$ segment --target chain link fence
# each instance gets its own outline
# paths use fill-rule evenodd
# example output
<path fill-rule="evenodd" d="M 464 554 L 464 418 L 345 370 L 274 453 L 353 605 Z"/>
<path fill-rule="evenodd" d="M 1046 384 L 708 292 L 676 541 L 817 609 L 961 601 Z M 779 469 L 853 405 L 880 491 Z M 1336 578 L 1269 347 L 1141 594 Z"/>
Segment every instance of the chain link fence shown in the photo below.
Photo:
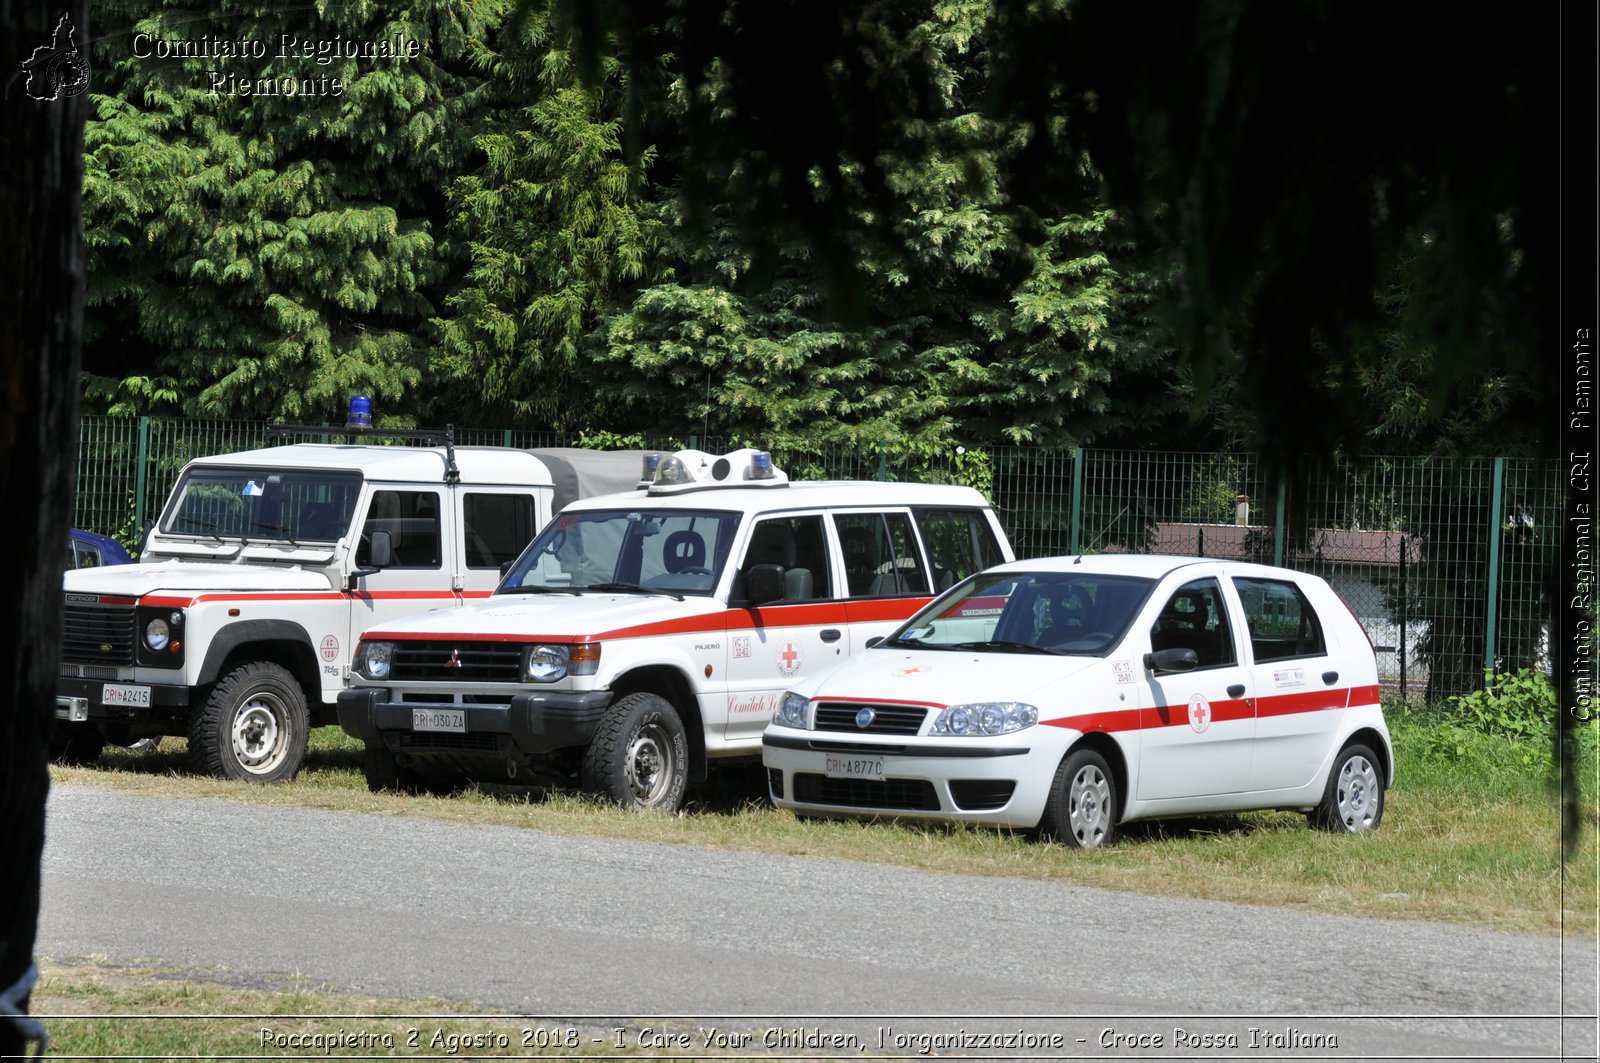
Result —
<path fill-rule="evenodd" d="M 905 479 L 971 483 L 991 497 L 1020 557 L 1083 552 L 1162 553 L 1255 561 L 1315 572 L 1332 583 L 1363 625 L 1377 650 L 1381 680 L 1391 693 L 1434 702 L 1481 687 L 1486 671 L 1548 667 L 1549 607 L 1542 579 L 1557 550 L 1561 482 L 1556 464 L 1504 458 L 1449 459 L 1398 457 L 1303 465 L 1279 481 L 1249 454 L 998 447 L 919 457 L 893 456 L 868 448 L 820 447 L 774 450 L 774 461 L 798 479 Z M 137 544 L 186 462 L 200 456 L 265 446 L 267 422 L 85 417 L 81 426 L 75 524 Z M 459 427 L 455 443 L 530 448 L 579 445 L 577 438 L 559 433 Z M 731 440 L 644 440 L 661 450 L 687 445 L 719 454 L 740 444 Z M 327 442 L 345 442 L 343 429 L 330 425 Z"/>

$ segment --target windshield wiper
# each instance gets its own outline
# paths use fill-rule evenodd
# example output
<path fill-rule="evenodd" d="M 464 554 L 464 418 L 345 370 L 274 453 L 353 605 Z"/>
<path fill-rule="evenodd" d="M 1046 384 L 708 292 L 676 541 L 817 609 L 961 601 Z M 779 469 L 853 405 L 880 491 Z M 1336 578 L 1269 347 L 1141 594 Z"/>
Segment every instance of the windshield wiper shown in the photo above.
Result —
<path fill-rule="evenodd" d="M 910 648 L 929 649 L 944 649 L 948 647 L 927 644 L 924 640 L 918 637 L 902 637 L 904 638 L 887 639 L 877 644 L 881 647 L 886 647 L 898 646 Z"/>
<path fill-rule="evenodd" d="M 1007 640 L 988 640 L 955 644 L 952 648 L 964 650 L 982 650 L 986 649 L 1015 650 L 1034 653 L 1057 655 L 1062 655 L 1060 651 L 1031 643 Z"/>
<path fill-rule="evenodd" d="M 254 521 L 251 528 L 258 529 L 262 529 L 276 533 L 294 545 L 298 545 L 297 541 L 289 533 L 290 529 L 286 526 L 262 521 Z"/>
<path fill-rule="evenodd" d="M 659 588 L 647 587 L 636 583 L 620 582 L 607 582 L 609 583 L 592 584 L 582 589 L 586 590 L 637 593 L 669 597 L 679 601 L 685 600 L 684 596 L 675 592 Z"/>
<path fill-rule="evenodd" d="M 582 594 L 581 588 L 553 586 L 526 585 L 499 588 L 495 593 L 500 594 L 552 594 L 557 593 L 577 596 Z"/>
<path fill-rule="evenodd" d="M 214 522 L 190 516 L 180 515 L 174 519 L 203 529 L 219 543 L 224 541 L 223 537 L 216 530 L 217 526 Z"/>

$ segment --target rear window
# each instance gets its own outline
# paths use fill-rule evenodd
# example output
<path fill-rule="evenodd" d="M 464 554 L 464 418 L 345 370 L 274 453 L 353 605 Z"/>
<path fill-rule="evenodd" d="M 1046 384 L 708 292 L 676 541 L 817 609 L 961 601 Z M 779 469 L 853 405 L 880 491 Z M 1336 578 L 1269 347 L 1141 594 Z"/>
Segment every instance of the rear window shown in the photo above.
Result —
<path fill-rule="evenodd" d="M 1254 658 L 1258 662 L 1325 655 L 1326 648 L 1320 620 L 1302 590 L 1293 582 L 1254 578 L 1235 578 L 1233 582 L 1243 605 Z"/>

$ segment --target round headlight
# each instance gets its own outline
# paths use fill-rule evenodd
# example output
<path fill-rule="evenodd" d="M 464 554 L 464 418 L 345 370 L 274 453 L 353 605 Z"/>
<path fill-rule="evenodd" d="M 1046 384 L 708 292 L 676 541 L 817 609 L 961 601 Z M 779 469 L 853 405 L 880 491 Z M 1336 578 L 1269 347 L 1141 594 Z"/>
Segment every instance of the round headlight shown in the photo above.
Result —
<path fill-rule="evenodd" d="M 808 716 L 809 700 L 805 697 L 789 691 L 783 697 L 775 714 L 775 722 L 785 726 L 801 729 L 808 729 Z"/>
<path fill-rule="evenodd" d="M 144 633 L 144 643 L 151 651 L 160 651 L 166 648 L 170 640 L 170 627 L 166 620 L 159 618 L 154 618 L 147 623 Z"/>
<path fill-rule="evenodd" d="M 385 679 L 390 673 L 394 644 L 390 642 L 364 642 L 360 644 L 354 666 L 356 671 L 367 678 L 375 680 Z"/>
<path fill-rule="evenodd" d="M 564 645 L 537 645 L 532 648 L 529 654 L 526 671 L 527 679 L 534 682 L 552 682 L 560 680 L 567 675 L 569 658 L 569 648 Z"/>

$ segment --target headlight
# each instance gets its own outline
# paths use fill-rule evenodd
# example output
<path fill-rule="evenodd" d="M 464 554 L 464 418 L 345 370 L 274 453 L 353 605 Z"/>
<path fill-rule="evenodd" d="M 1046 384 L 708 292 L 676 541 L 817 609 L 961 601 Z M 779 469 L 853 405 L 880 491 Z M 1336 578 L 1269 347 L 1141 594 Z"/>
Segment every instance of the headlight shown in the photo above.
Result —
<path fill-rule="evenodd" d="M 364 641 L 359 645 L 352 668 L 363 677 L 373 680 L 383 680 L 389 676 L 395 644 L 391 642 L 373 641 Z"/>
<path fill-rule="evenodd" d="M 930 735 L 961 737 L 983 737 L 1015 732 L 1038 723 L 1038 711 L 1034 706 L 1022 703 L 1003 702 L 953 705 L 941 711 L 935 721 Z"/>
<path fill-rule="evenodd" d="M 158 652 L 166 648 L 170 640 L 171 630 L 167 620 L 160 618 L 153 618 L 146 625 L 144 632 L 144 643 L 150 650 Z"/>
<path fill-rule="evenodd" d="M 809 699 L 792 692 L 786 692 L 781 700 L 778 708 L 774 715 L 774 721 L 784 726 L 800 729 L 810 729 Z"/>
<path fill-rule="evenodd" d="M 556 644 L 540 644 L 530 647 L 524 669 L 524 680 L 541 684 L 555 682 L 570 676 L 593 675 L 597 673 L 601 646 L 597 643 L 581 643 L 576 645 Z"/>

